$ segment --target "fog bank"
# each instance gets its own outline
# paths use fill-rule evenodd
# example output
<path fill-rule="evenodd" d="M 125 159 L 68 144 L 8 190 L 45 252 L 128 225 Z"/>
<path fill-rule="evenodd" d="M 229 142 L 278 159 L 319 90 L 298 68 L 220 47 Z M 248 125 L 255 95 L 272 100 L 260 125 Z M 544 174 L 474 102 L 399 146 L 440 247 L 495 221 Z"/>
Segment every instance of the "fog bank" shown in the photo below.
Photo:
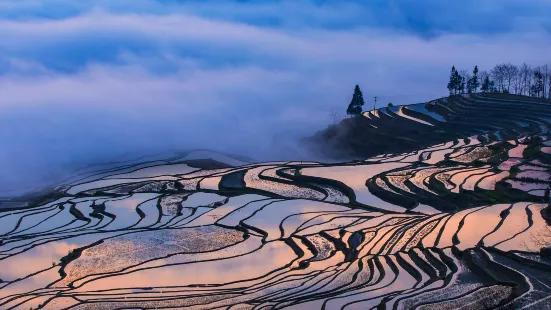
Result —
<path fill-rule="evenodd" d="M 547 4 L 536 2 L 524 5 L 520 11 L 508 2 L 486 1 L 487 8 L 502 8 L 501 15 L 495 17 L 490 9 L 466 16 L 461 28 L 447 21 L 428 17 L 422 21 L 403 19 L 418 9 L 397 1 L 398 5 L 381 20 L 376 7 L 335 2 L 298 1 L 293 5 L 279 3 L 247 4 L 240 2 L 214 2 L 210 7 L 202 2 L 156 1 L 151 0 L 121 1 L 114 5 L 107 1 L 41 1 L 25 0 L 12 5 L 0 4 L 0 187 L 1 191 L 30 189 L 42 186 L 79 167 L 95 163 L 202 148 L 243 155 L 259 160 L 296 159 L 306 156 L 295 141 L 326 127 L 332 120 L 328 112 L 335 108 L 344 114 L 355 84 L 360 84 L 367 102 L 364 109 L 372 109 L 373 96 L 378 96 L 380 104 L 404 104 L 420 102 L 444 96 L 450 67 L 469 68 L 477 64 L 482 71 L 500 62 L 543 64 L 551 62 L 549 51 L 551 45 L 549 20 L 540 16 Z M 444 16 L 453 16 L 451 8 L 441 8 L 438 2 L 429 2 L 422 5 L 439 7 Z M 499 18 L 502 27 L 494 29 L 486 22 L 474 22 Z"/>

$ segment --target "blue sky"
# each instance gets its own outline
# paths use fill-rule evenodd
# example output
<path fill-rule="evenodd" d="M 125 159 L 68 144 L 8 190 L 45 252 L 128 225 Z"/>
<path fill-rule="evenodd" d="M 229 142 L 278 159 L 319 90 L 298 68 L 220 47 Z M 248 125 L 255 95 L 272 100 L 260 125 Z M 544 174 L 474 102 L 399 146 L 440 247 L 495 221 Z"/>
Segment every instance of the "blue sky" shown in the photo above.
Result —
<path fill-rule="evenodd" d="M 50 179 L 69 167 L 131 155 L 191 148 L 210 148 L 265 159 L 287 155 L 289 141 L 313 133 L 329 124 L 328 112 L 332 107 L 345 111 L 355 84 L 360 84 L 370 107 L 375 94 L 384 103 L 407 104 L 446 95 L 445 84 L 451 65 L 470 70 L 476 63 L 484 71 L 499 62 L 551 64 L 551 1 L 543 0 L 389 1 L 265 1 L 90 0 L 0 0 L 0 166 L 0 186 L 6 182 L 16 186 Z"/>

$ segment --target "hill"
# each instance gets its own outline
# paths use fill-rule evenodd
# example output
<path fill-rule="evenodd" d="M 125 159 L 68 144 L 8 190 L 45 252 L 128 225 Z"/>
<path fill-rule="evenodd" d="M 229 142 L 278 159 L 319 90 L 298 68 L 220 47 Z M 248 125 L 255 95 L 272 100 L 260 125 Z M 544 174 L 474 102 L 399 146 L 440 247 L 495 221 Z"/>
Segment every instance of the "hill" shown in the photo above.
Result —
<path fill-rule="evenodd" d="M 345 119 L 340 123 L 319 132 L 303 141 L 312 152 L 331 158 L 343 160 L 362 159 L 379 154 L 409 152 L 424 147 L 463 137 L 476 135 L 485 141 L 510 139 L 532 132 L 537 132 L 546 120 L 551 119 L 551 100 L 523 96 L 487 93 L 483 94 L 461 95 L 446 97 L 428 102 L 402 106 L 386 107 L 365 112 L 360 116 Z"/>
<path fill-rule="evenodd" d="M 424 104 L 371 111 L 329 129 L 328 141 L 341 143 L 359 157 L 361 152 L 386 153 L 344 163 L 290 162 L 248 163 L 224 154 L 203 151 L 181 154 L 164 162 L 136 162 L 117 168 L 106 166 L 66 183 L 49 202 L 0 210 L 0 308 L 5 309 L 153 309 L 157 308 L 246 309 L 551 309 L 551 240 L 549 196 L 551 173 L 551 103 L 528 98 L 492 95 L 453 96 Z M 350 129 L 366 128 L 366 132 L 350 133 Z"/>

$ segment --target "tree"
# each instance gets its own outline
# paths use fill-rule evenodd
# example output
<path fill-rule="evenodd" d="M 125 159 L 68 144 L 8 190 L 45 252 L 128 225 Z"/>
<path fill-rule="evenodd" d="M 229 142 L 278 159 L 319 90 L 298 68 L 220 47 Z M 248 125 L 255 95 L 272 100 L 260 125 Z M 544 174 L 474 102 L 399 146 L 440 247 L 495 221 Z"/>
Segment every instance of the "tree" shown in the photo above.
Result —
<path fill-rule="evenodd" d="M 480 83 L 478 77 L 478 68 L 476 65 L 473 71 L 473 75 L 471 76 L 466 75 L 467 79 L 466 86 L 467 87 L 467 91 L 469 94 L 474 93 L 476 93 L 479 87 L 480 87 Z"/>
<path fill-rule="evenodd" d="M 551 99 L 551 71 L 550 71 L 548 66 L 546 64 L 545 69 L 546 69 L 546 73 L 548 84 L 548 99 Z"/>
<path fill-rule="evenodd" d="M 464 92 L 471 93 L 473 93 L 472 78 L 473 77 L 468 74 L 466 74 L 462 76 L 463 80 L 464 88 Z"/>
<path fill-rule="evenodd" d="M 489 91 L 492 92 L 498 92 L 498 90 L 496 86 L 495 85 L 494 81 L 490 80 L 489 85 Z"/>
<path fill-rule="evenodd" d="M 510 89 L 514 79 L 518 75 L 519 69 L 515 65 L 509 64 L 499 64 L 494 67 L 491 71 L 492 80 L 493 79 L 497 85 L 497 91 L 505 93 L 510 93 L 511 89 Z"/>
<path fill-rule="evenodd" d="M 518 74 L 519 70 L 515 65 L 509 63 L 507 64 L 503 64 L 502 66 L 504 82 L 506 83 L 507 87 L 507 93 L 510 93 L 510 88 L 515 77 Z"/>
<path fill-rule="evenodd" d="M 477 66 L 476 64 L 473 70 L 473 75 L 471 79 L 471 82 L 472 92 L 477 92 L 478 88 L 480 87 L 480 83 L 478 77 L 478 73 L 479 71 Z"/>
<path fill-rule="evenodd" d="M 510 63 L 496 64 L 489 72 L 483 71 L 479 71 L 478 66 L 475 66 L 471 75 L 464 70 L 458 70 L 453 65 L 447 87 L 450 95 L 466 93 L 476 93 L 477 91 L 486 92 L 496 92 L 532 96 L 551 99 L 551 71 L 549 65 L 532 67 L 524 63 L 519 66 L 514 65 Z"/>
<path fill-rule="evenodd" d="M 482 81 L 481 91 L 485 93 L 490 92 L 496 92 L 498 91 L 496 87 L 495 86 L 495 82 L 490 79 L 490 75 L 485 71 L 484 70 L 481 74 L 481 79 L 483 82 Z"/>
<path fill-rule="evenodd" d="M 463 93 L 464 91 L 465 85 L 464 76 L 457 71 L 453 65 L 452 68 L 452 72 L 451 70 L 450 80 L 448 84 L 448 88 L 450 95 L 455 95 L 459 93 Z"/>
<path fill-rule="evenodd" d="M 534 83 L 532 86 L 532 96 L 537 97 L 544 96 L 540 95 L 544 90 L 543 75 L 540 70 L 540 68 L 537 68 L 534 73 Z"/>
<path fill-rule="evenodd" d="M 548 80 L 548 99 L 551 99 L 551 75 Z"/>
<path fill-rule="evenodd" d="M 481 91 L 484 93 L 486 93 L 490 91 L 490 82 L 489 77 L 490 76 L 486 75 L 483 80 L 483 82 L 481 87 Z"/>
<path fill-rule="evenodd" d="M 457 86 L 456 91 L 457 89 L 457 93 L 461 93 L 461 94 L 465 93 L 466 84 L 467 80 L 467 73 L 464 69 L 460 72 L 456 70 L 456 74 Z"/>
<path fill-rule="evenodd" d="M 546 92 L 549 94 L 551 94 L 551 89 L 549 88 L 548 87 L 548 83 L 551 84 L 549 80 L 551 77 L 551 73 L 548 65 L 545 65 L 541 67 L 542 76 L 543 80 L 543 91 L 542 98 L 545 98 L 546 96 Z"/>
<path fill-rule="evenodd" d="M 490 80 L 490 76 L 488 72 L 486 71 L 481 71 L 480 74 L 479 80 L 481 85 L 480 84 L 480 88 L 481 92 L 488 92 L 490 91 L 489 86 Z"/>
<path fill-rule="evenodd" d="M 466 75 L 466 89 L 467 93 L 471 94 L 475 92 L 476 92 L 475 85 L 474 76 Z"/>
<path fill-rule="evenodd" d="M 450 77 L 447 87 L 450 95 L 455 94 L 455 91 L 457 87 L 456 84 L 456 76 L 457 72 L 456 71 L 455 66 L 452 66 Z"/>
<path fill-rule="evenodd" d="M 335 125 L 341 121 L 340 113 L 339 112 L 337 108 L 331 108 L 328 114 L 334 126 Z"/>
<path fill-rule="evenodd" d="M 520 67 L 520 71 L 519 73 L 521 81 L 521 87 L 520 94 L 525 95 L 529 95 L 530 91 L 531 85 L 532 70 L 530 66 L 529 67 L 526 63 L 522 63 L 524 64 Z"/>
<path fill-rule="evenodd" d="M 389 108 L 394 106 L 390 101 L 387 106 L 388 108 L 389 106 Z"/>
<path fill-rule="evenodd" d="M 347 111 L 346 111 L 348 115 L 352 116 L 359 115 L 362 113 L 362 108 L 365 103 L 364 98 L 363 100 L 363 95 L 358 85 L 356 85 L 354 91 L 353 97 L 348 107 Z"/>
<path fill-rule="evenodd" d="M 521 94 L 522 80 L 521 72 L 520 69 L 519 69 L 513 79 L 512 85 L 513 87 L 513 93 L 517 94 Z"/>
<path fill-rule="evenodd" d="M 492 69 L 490 73 L 491 73 L 492 80 L 495 81 L 497 88 L 498 91 L 501 92 L 505 89 L 505 72 L 504 65 L 502 64 L 498 64 Z"/>

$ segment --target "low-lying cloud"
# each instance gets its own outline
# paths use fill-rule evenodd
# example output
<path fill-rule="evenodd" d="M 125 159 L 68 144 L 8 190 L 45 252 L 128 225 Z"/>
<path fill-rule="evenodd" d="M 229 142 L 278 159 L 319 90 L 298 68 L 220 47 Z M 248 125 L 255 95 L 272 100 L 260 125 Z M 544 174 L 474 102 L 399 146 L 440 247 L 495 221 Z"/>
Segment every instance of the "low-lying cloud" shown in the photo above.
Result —
<path fill-rule="evenodd" d="M 435 11 L 424 24 L 405 19 L 404 14 L 418 10 L 398 1 L 396 8 L 386 8 L 379 12 L 395 22 L 395 26 L 382 21 L 374 8 L 333 2 L 323 5 L 311 1 L 253 4 L 214 1 L 217 3 L 166 1 L 121 1 L 114 4 L 107 1 L 27 1 L 8 7 L 0 1 L 0 86 L 0 188 L 30 188 L 46 183 L 67 170 L 89 163 L 175 150 L 206 148 L 245 155 L 263 160 L 299 157 L 299 153 L 289 151 L 290 142 L 324 128 L 330 121 L 328 113 L 334 106 L 344 112 L 355 84 L 361 84 L 370 109 L 373 96 L 379 96 L 381 103 L 408 104 L 445 95 L 445 85 L 451 63 L 468 70 L 476 64 L 485 70 L 499 62 L 550 63 L 549 22 L 539 14 L 545 3 L 534 1 L 514 19 L 510 19 L 500 31 L 484 26 L 487 22 L 467 20 L 463 26 L 452 27 L 438 18 Z M 486 1 L 484 6 L 496 8 L 498 2 Z M 513 7 L 513 1 L 505 1 L 502 10 Z M 485 16 L 482 10 L 466 17 Z M 366 13 L 364 23 L 357 11 Z M 483 26 L 474 32 L 473 23 Z M 448 16 L 449 12 L 440 8 L 442 15 Z M 56 4 L 54 10 L 45 4 Z"/>

